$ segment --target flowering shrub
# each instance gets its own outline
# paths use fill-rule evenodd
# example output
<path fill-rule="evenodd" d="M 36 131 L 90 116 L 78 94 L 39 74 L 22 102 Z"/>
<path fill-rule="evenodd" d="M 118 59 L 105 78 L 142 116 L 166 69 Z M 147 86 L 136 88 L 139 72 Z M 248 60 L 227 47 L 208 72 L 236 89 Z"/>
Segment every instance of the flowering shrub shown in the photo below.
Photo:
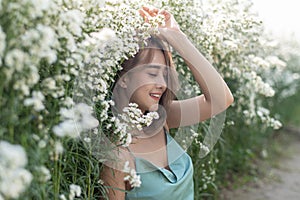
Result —
<path fill-rule="evenodd" d="M 21 146 L 17 145 L 12 145 L 9 143 L 4 141 L 0 141 L 0 159 L 1 157 L 0 164 L 0 199 L 7 198 L 19 198 L 21 194 L 26 188 L 32 180 L 32 175 L 29 171 L 23 168 L 27 165 L 27 158 L 26 154 L 24 150 Z M 13 185 L 15 187 L 10 187 Z"/>
<path fill-rule="evenodd" d="M 270 38 L 264 35 L 262 23 L 251 10 L 251 4 L 247 1 L 228 0 L 224 1 L 213 0 L 200 3 L 187 0 L 153 0 L 149 1 L 141 0 L 42 0 L 36 1 L 22 0 L 1 0 L 0 5 L 0 117 L 0 199 L 18 199 L 22 193 L 23 199 L 72 199 L 76 197 L 84 199 L 96 199 L 106 194 L 99 176 L 101 168 L 99 161 L 106 161 L 111 148 L 99 147 L 105 137 L 117 145 L 130 143 L 130 131 L 124 131 L 125 122 L 113 115 L 110 108 L 115 104 L 111 99 L 112 88 L 116 72 L 122 68 L 120 64 L 138 51 L 140 41 L 148 38 L 162 20 L 161 16 L 152 19 L 149 23 L 145 23 L 137 11 L 143 4 L 150 4 L 170 10 L 174 15 L 182 30 L 215 66 L 228 83 L 234 94 L 236 100 L 231 112 L 228 112 L 228 126 L 233 127 L 235 123 L 250 126 L 259 122 L 261 126 L 268 126 L 277 129 L 282 125 L 266 107 L 262 99 L 272 97 L 278 88 L 277 81 L 286 67 L 284 60 L 289 60 L 288 54 L 283 54 Z M 200 93 L 199 89 L 192 86 L 194 82 L 182 59 L 174 52 L 174 59 L 179 73 L 185 77 L 189 84 L 182 83 L 182 95 L 186 97 L 194 93 Z M 202 169 L 207 165 L 207 170 L 200 173 L 203 178 L 200 193 L 208 189 L 214 182 L 217 154 L 210 154 L 211 163 L 194 163 Z M 132 120 L 138 121 L 136 128 L 141 128 L 144 124 L 148 125 L 157 117 L 154 112 L 142 117 L 133 107 L 125 110 L 125 116 L 134 113 Z M 204 123 L 197 132 L 193 134 L 193 149 L 201 149 L 207 152 L 207 147 L 201 143 L 206 132 Z M 130 170 L 127 179 L 135 186 L 139 186 L 138 175 Z M 287 95 L 292 95 L 295 91 L 287 91 Z M 192 154 L 196 161 L 199 155 Z M 282 80 L 281 85 L 287 84 Z M 298 75 L 294 73 L 295 80 Z"/>

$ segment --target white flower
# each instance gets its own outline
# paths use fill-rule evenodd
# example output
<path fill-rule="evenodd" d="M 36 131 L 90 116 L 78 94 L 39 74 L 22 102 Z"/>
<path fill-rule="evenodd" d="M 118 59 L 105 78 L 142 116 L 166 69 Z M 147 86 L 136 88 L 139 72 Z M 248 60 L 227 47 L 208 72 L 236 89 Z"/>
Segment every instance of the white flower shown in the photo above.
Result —
<path fill-rule="evenodd" d="M 73 184 L 72 185 L 71 183 L 70 188 L 69 200 L 73 200 L 75 196 L 78 197 L 80 197 L 81 193 L 81 189 L 80 186 Z"/>
<path fill-rule="evenodd" d="M 126 161 L 124 165 L 123 170 L 124 172 L 129 173 L 130 172 L 129 161 Z"/>
<path fill-rule="evenodd" d="M 90 143 L 91 142 L 91 138 L 89 137 L 85 137 L 84 140 L 85 142 Z"/>
<path fill-rule="evenodd" d="M 44 166 L 39 166 L 41 167 L 37 167 L 37 172 L 38 170 L 39 175 L 38 177 L 40 181 L 45 182 L 46 182 L 51 179 L 51 175 L 49 169 Z"/>
<path fill-rule="evenodd" d="M 47 77 L 49 78 L 44 79 L 42 83 L 44 86 L 45 87 L 49 90 L 55 90 L 57 88 L 56 83 L 56 81 L 51 77 Z"/>
<path fill-rule="evenodd" d="M 116 35 L 114 31 L 112 29 L 108 28 L 104 28 L 99 32 L 93 32 L 89 35 L 94 39 L 96 40 L 94 41 L 105 41 L 110 40 L 116 37 Z"/>
<path fill-rule="evenodd" d="M 19 169 L 11 170 L 7 171 L 6 176 L 1 177 L 0 186 L 0 190 L 2 194 L 4 194 L 5 197 L 12 198 L 18 198 L 22 192 L 26 191 L 25 190 L 32 180 L 32 176 L 31 173 L 26 170 L 22 168 L 17 168 Z"/>
<path fill-rule="evenodd" d="M 132 140 L 132 135 L 129 133 L 127 133 L 125 137 L 123 137 L 122 141 L 121 139 L 122 145 L 122 146 L 127 147 L 131 144 Z"/>
<path fill-rule="evenodd" d="M 73 34 L 77 36 L 80 36 L 82 32 L 82 28 L 81 28 L 84 18 L 84 14 L 78 10 L 74 10 L 76 9 L 72 10 L 68 10 L 60 15 L 60 20 L 64 23 L 65 23 L 68 28 L 69 31 Z"/>
<path fill-rule="evenodd" d="M 63 146 L 60 141 L 55 141 L 53 149 L 50 153 L 51 160 L 58 160 L 60 155 L 62 154 L 64 150 Z"/>
<path fill-rule="evenodd" d="M 133 169 L 131 169 L 130 174 L 124 177 L 125 182 L 126 181 L 130 181 L 129 182 L 132 187 L 140 187 L 141 185 L 140 175 L 137 175 L 135 170 Z"/>
<path fill-rule="evenodd" d="M 207 155 L 207 152 L 208 154 L 210 150 L 209 149 L 207 146 L 200 142 L 199 143 L 200 150 L 204 152 L 203 153 L 201 152 L 201 154 Z"/>
<path fill-rule="evenodd" d="M 12 68 L 17 71 L 22 71 L 24 67 L 30 63 L 30 58 L 27 53 L 19 49 L 11 49 L 6 55 L 5 59 L 5 63 L 7 66 Z"/>
<path fill-rule="evenodd" d="M 45 107 L 43 103 L 43 102 L 45 98 L 43 94 L 39 91 L 33 91 L 32 94 L 32 98 L 28 98 L 24 100 L 24 105 L 27 106 L 33 106 L 34 110 L 39 112 L 40 111 L 45 109 Z"/>
<path fill-rule="evenodd" d="M 71 119 L 61 122 L 60 124 L 53 127 L 53 132 L 59 137 L 63 137 L 67 136 L 73 138 L 79 137 L 80 133 L 82 130 L 79 124 L 75 121 Z"/>
<path fill-rule="evenodd" d="M 67 200 L 67 199 L 64 194 L 62 194 L 58 197 L 62 200 Z"/>
<path fill-rule="evenodd" d="M 60 123 L 60 124 L 53 127 L 53 131 L 57 136 L 61 137 L 68 136 L 74 138 L 78 137 L 82 131 L 89 130 L 95 128 L 99 125 L 99 121 L 95 118 L 92 115 L 93 111 L 91 107 L 83 103 L 79 103 L 74 106 L 74 107 L 69 109 L 65 108 L 61 108 L 60 113 L 61 116 L 64 121 Z"/>
<path fill-rule="evenodd" d="M 85 115 L 87 116 L 83 116 L 82 121 L 81 119 L 80 125 L 83 130 L 87 130 L 95 128 L 99 125 L 99 121 L 97 119 L 90 115 Z"/>
<path fill-rule="evenodd" d="M 36 27 L 28 30 L 21 36 L 22 44 L 24 47 L 29 48 L 29 52 L 31 56 L 40 59 L 44 58 L 49 62 L 47 63 L 52 63 L 56 61 L 57 58 L 56 53 L 52 48 L 60 46 L 56 35 L 54 30 L 51 27 L 40 24 L 39 23 Z M 38 62 L 38 59 L 37 61 L 34 62 Z"/>
<path fill-rule="evenodd" d="M 129 166 L 129 161 L 126 161 L 124 165 L 123 171 L 129 175 L 127 175 L 124 177 L 124 181 L 129 181 L 130 185 L 133 187 L 140 187 L 141 185 L 140 175 L 137 175 L 136 171 L 134 170 L 136 169 L 131 169 Z"/>
<path fill-rule="evenodd" d="M 72 98 L 70 97 L 66 97 L 64 100 L 64 105 L 68 107 L 74 106 L 75 104 Z"/>
<path fill-rule="evenodd" d="M 282 127 L 282 123 L 278 120 L 274 120 L 273 125 L 274 130 L 277 130 Z"/>
<path fill-rule="evenodd" d="M 4 166 L 8 168 L 14 169 L 18 168 L 23 167 L 27 164 L 27 160 L 26 153 L 23 147 L 19 145 L 13 145 L 5 141 L 0 141 L 0 165 Z"/>
<path fill-rule="evenodd" d="M 54 145 L 54 149 L 56 154 L 62 154 L 64 149 L 62 144 L 60 143 L 62 142 L 56 141 Z"/>
<path fill-rule="evenodd" d="M 30 172 L 23 168 L 27 163 L 27 159 L 25 151 L 22 146 L 18 145 L 13 145 L 5 141 L 0 141 L 0 192 L 3 196 L 9 198 L 7 199 L 14 198 L 19 198 L 20 194 L 26 190 L 27 186 L 31 183 L 32 177 Z"/>
<path fill-rule="evenodd" d="M 0 67 L 2 64 L 2 60 L 4 53 L 4 51 L 6 47 L 6 42 L 5 40 L 6 36 L 2 29 L 1 25 L 0 27 Z M 0 11 L 1 9 L 1 0 L 0 1 Z"/>

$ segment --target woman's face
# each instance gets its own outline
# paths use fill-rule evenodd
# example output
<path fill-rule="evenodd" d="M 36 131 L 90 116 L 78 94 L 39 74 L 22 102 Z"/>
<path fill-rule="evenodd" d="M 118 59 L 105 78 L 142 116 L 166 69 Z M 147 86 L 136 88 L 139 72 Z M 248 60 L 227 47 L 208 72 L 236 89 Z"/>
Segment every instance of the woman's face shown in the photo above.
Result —
<path fill-rule="evenodd" d="M 137 103 L 142 112 L 149 111 L 154 111 L 158 109 L 158 105 L 162 95 L 166 90 L 167 86 L 166 81 L 168 73 L 168 66 L 166 66 L 165 58 L 161 50 L 155 50 L 153 59 L 150 63 L 136 66 L 128 75 L 127 85 L 127 89 L 129 96 L 129 101 L 132 103 Z"/>

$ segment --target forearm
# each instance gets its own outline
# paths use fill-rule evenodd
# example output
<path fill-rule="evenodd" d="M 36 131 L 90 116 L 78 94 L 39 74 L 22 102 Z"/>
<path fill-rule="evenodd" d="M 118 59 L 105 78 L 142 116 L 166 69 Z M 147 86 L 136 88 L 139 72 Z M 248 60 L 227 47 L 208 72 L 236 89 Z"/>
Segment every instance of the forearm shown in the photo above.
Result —
<path fill-rule="evenodd" d="M 212 112 L 214 114 L 220 112 L 226 108 L 232 103 L 233 99 L 231 92 L 224 80 L 211 64 L 207 60 L 194 46 L 188 39 L 185 34 L 180 31 L 176 31 L 165 29 L 160 29 L 160 33 L 165 40 L 179 53 L 186 62 L 194 77 L 196 81 L 199 85 L 204 96 L 206 101 L 211 104 Z"/>

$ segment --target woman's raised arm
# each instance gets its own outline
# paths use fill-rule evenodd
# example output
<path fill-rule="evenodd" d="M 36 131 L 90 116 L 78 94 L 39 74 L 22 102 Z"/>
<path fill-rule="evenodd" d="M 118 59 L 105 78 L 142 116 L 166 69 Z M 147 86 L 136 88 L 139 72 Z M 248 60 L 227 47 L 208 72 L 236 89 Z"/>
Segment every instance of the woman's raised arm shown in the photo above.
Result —
<path fill-rule="evenodd" d="M 141 15 L 145 18 L 148 16 L 154 16 L 157 14 L 163 14 L 165 17 L 165 25 L 159 28 L 159 37 L 163 38 L 166 41 L 180 54 L 187 64 L 200 88 L 203 94 L 192 98 L 177 101 L 173 101 L 168 109 L 168 114 L 167 121 L 169 128 L 173 128 L 195 124 L 212 117 L 225 110 L 233 101 L 233 97 L 231 92 L 224 80 L 211 64 L 207 60 L 194 46 L 180 29 L 174 18 L 169 12 L 164 10 L 160 11 L 158 9 L 154 8 L 143 7 L 142 11 L 140 11 Z"/>

